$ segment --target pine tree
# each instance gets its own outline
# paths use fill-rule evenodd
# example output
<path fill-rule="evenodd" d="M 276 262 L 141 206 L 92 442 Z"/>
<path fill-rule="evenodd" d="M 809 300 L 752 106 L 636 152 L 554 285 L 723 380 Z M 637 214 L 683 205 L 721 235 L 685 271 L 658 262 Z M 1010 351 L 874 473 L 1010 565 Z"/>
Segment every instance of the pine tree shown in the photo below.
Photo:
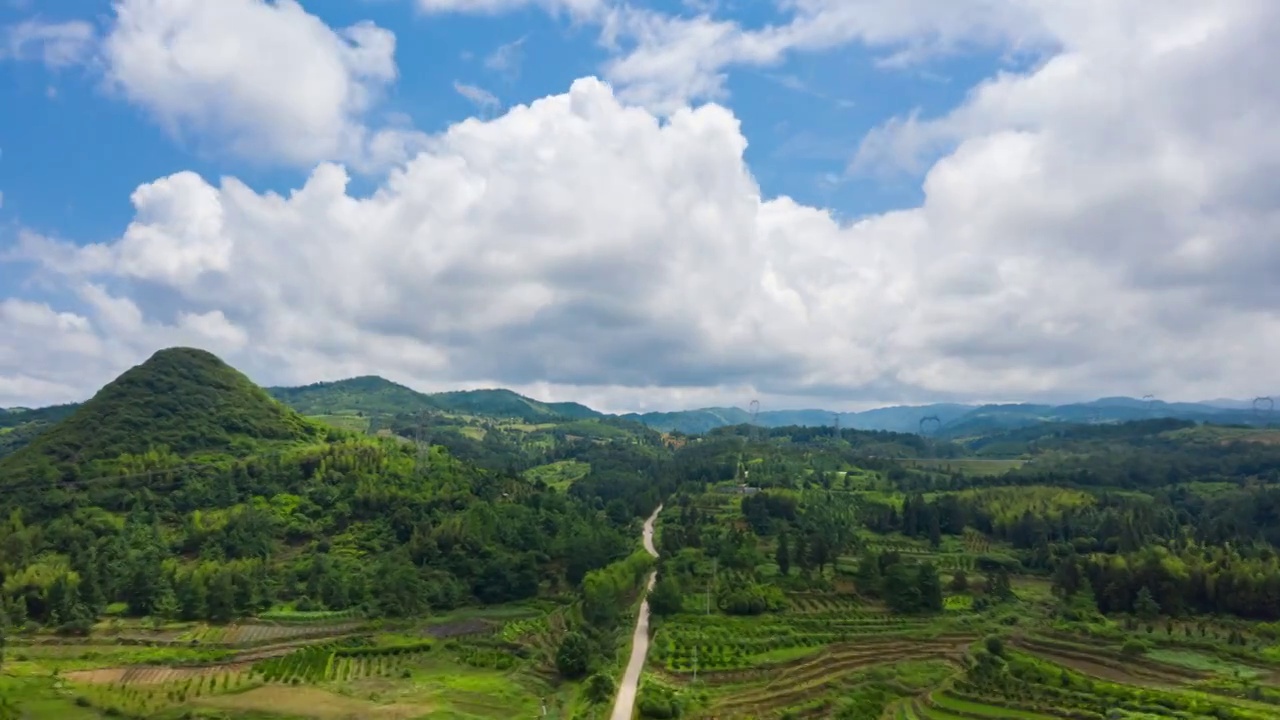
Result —
<path fill-rule="evenodd" d="M 1139 591 L 1134 602 L 1134 611 L 1141 619 L 1149 621 L 1155 618 L 1160 613 L 1160 606 L 1155 600 L 1150 590 L 1147 586 L 1143 586 Z"/>

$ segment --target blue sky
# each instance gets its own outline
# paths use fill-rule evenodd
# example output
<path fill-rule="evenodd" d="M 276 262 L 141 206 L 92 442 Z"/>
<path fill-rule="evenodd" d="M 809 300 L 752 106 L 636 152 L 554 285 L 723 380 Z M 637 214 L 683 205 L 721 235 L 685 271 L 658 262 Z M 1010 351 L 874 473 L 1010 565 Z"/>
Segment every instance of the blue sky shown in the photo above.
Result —
<path fill-rule="evenodd" d="M 1280 385 L 1271 357 L 1280 351 L 1280 265 L 1267 178 L 1280 153 L 1273 140 L 1280 99 L 1268 74 L 1280 12 L 1267 0 L 1159 7 L 1134 0 L 1084 7 L 993 0 L 963 10 L 950 0 L 369 0 L 365 1 L 5 0 L 0 6 L 0 346 L 0 406 L 78 399 L 164 345 L 193 344 L 218 352 L 262 383 L 308 382 L 374 372 L 426 389 L 505 385 L 540 397 L 624 410 L 734 404 L 851 409 L 899 402 L 1057 400 L 1122 395 L 1183 399 L 1256 396 Z"/>
<path fill-rule="evenodd" d="M 85 67 L 49 68 L 38 62 L 0 63 L 0 95 L 4 106 L 21 110 L 0 114 L 0 187 L 6 243 L 19 225 L 79 242 L 102 241 L 120 233 L 133 214 L 127 196 L 140 184 L 183 168 L 211 178 L 231 173 L 260 189 L 289 190 L 305 177 L 306 170 L 266 166 L 198 147 L 198 143 L 165 134 L 149 116 L 104 87 L 99 71 Z M 845 172 L 862 136 L 888 118 L 914 112 L 936 116 L 957 105 L 972 86 L 1001 65 L 997 53 L 972 51 L 921 67 L 878 70 L 875 60 L 885 54 L 858 45 L 789 57 L 777 65 L 733 72 L 728 79 L 728 100 L 750 142 L 746 157 L 766 195 L 790 195 L 805 203 L 830 207 L 852 216 L 919 202 L 920 186 L 912 176 L 864 176 Z M 408 2 L 311 0 L 305 8 L 335 28 L 368 19 L 396 33 L 400 76 L 380 111 L 408 116 L 421 131 L 437 132 L 478 112 L 476 105 L 454 91 L 457 82 L 491 92 L 506 107 L 564 91 L 575 78 L 596 74 L 608 56 L 594 28 L 529 7 L 502 15 L 424 15 Z M 34 13 L 18 4 L 0 7 L 0 24 L 12 25 L 34 17 L 50 22 L 90 20 L 100 27 L 110 23 L 112 3 L 101 0 L 67 0 Z M 730 15 L 748 28 L 785 19 L 767 3 L 738 3 L 752 10 Z M 668 0 L 653 7 L 680 12 L 682 3 Z M 504 47 L 514 47 L 507 63 L 494 62 Z"/>

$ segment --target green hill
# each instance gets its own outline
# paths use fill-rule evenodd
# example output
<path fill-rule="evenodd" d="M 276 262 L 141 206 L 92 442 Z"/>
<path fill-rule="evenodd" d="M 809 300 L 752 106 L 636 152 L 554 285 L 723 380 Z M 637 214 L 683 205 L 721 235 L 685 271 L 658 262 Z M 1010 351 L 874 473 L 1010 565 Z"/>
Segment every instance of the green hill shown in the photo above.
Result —
<path fill-rule="evenodd" d="M 27 446 L 0 460 L 0 479 L 28 474 L 42 467 L 64 468 L 117 459 L 123 454 L 140 454 L 162 445 L 181 457 L 204 452 L 244 456 L 260 450 L 264 444 L 312 442 L 324 438 L 331 431 L 272 399 L 264 390 L 209 352 L 190 348 L 173 348 L 159 351 L 143 363 L 128 370 L 63 419 L 34 438 Z"/>
<path fill-rule="evenodd" d="M 455 413 L 515 418 L 531 422 L 539 422 L 558 419 L 585 419 L 599 417 L 603 415 L 579 403 L 543 403 L 505 389 L 486 389 L 440 393 L 429 396 L 433 404 L 441 410 Z"/>
<path fill-rule="evenodd" d="M 361 413 L 366 415 L 412 413 L 439 409 L 428 395 L 377 376 L 363 376 L 331 382 L 321 382 L 299 387 L 272 387 L 266 389 L 273 397 L 305 415 L 335 415 Z"/>
<path fill-rule="evenodd" d="M 331 611 L 348 620 L 369 617 L 417 618 L 470 605 L 560 597 L 591 573 L 633 553 L 639 520 L 675 489 L 675 480 L 664 465 L 669 453 L 653 432 L 644 446 L 624 429 L 615 444 L 599 420 L 569 421 L 551 429 L 494 422 L 493 435 L 464 446 L 478 461 L 453 456 L 446 447 L 344 433 L 303 417 L 206 351 L 178 348 L 163 351 L 124 373 L 21 450 L 0 460 L 0 609 L 21 631 L 90 635 L 106 611 L 130 624 L 139 618 L 223 623 L 254 614 Z M 573 494 L 550 488 L 547 477 L 525 478 L 523 472 L 548 463 L 547 450 L 559 441 L 573 463 Z M 562 426 L 598 425 L 598 437 L 567 440 Z M 555 410 L 514 396 L 518 412 L 544 414 Z M 454 395 L 453 401 L 491 403 L 492 393 Z M 458 421 L 438 412 L 427 420 Z"/>
<path fill-rule="evenodd" d="M 514 419 L 534 423 L 566 419 L 575 420 L 603 417 L 600 413 L 578 403 L 546 403 L 526 397 L 505 389 L 489 389 L 425 394 L 377 376 L 364 376 L 332 382 L 325 382 L 299 387 L 273 387 L 267 389 L 272 396 L 305 415 L 327 417 L 356 415 L 387 416 L 432 412 Z"/>

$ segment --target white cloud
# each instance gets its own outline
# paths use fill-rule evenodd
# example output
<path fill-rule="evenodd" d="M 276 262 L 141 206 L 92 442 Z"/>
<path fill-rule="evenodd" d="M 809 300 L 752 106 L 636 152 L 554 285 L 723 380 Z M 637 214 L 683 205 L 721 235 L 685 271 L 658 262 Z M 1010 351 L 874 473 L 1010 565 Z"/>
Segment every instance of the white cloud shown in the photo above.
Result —
<path fill-rule="evenodd" d="M 92 52 L 95 36 L 94 28 L 90 23 L 82 21 L 48 22 L 38 19 L 31 19 L 6 27 L 0 37 L 0 59 L 31 60 L 39 61 L 54 69 L 80 64 L 85 61 Z"/>
<path fill-rule="evenodd" d="M 1003 47 L 1012 52 L 1051 47 L 1056 39 L 1042 18 L 1067 0 L 1031 4 L 1018 0 L 982 0 L 960 4 L 948 0 L 783 0 L 777 4 L 789 14 L 786 22 L 747 29 L 735 20 L 717 18 L 707 11 L 693 16 L 676 16 L 623 4 L 599 15 L 604 43 L 618 51 L 605 65 L 604 76 L 619 86 L 623 98 L 666 113 L 691 101 L 725 99 L 727 70 L 739 66 L 763 67 L 779 65 L 790 53 L 825 50 L 855 42 L 890 52 L 880 63 L 886 66 L 899 66 L 974 45 Z"/>
<path fill-rule="evenodd" d="M 514 79 L 519 76 L 524 57 L 524 44 L 527 39 L 527 35 L 515 40 L 501 45 L 497 48 L 484 59 L 484 67 L 500 74 L 509 79 Z"/>
<path fill-rule="evenodd" d="M 530 6 L 538 6 L 552 12 L 566 12 L 575 17 L 591 17 L 607 6 L 606 0 L 416 0 L 417 6 L 426 13 L 450 13 L 495 14 L 508 12 Z"/>
<path fill-rule="evenodd" d="M 226 347 L 227 357 L 264 382 L 303 382 L 373 372 L 425 388 L 507 384 L 556 399 L 581 398 L 610 409 L 745 401 L 758 392 L 767 406 L 966 397 L 1018 399 L 1152 393 L 1164 398 L 1251 397 L 1280 389 L 1280 284 L 1280 206 L 1274 171 L 1280 164 L 1280 92 L 1270 80 L 1280 5 L 1235 0 L 1140 14 L 1137 4 L 1091 3 L 1080 13 L 1045 14 L 1039 22 L 1061 41 L 1061 51 L 1031 71 L 994 77 L 942 118 L 904 120 L 878 135 L 883 148 L 923 148 L 924 204 L 841 224 L 830 213 L 783 198 L 763 199 L 742 157 L 747 143 L 732 112 L 716 105 L 676 110 L 666 120 L 620 101 L 594 79 L 489 121 L 471 119 L 454 126 L 368 196 L 351 196 L 343 168 L 323 163 L 289 196 L 259 193 L 230 177 L 215 185 L 191 173 L 174 174 L 137 189 L 135 221 L 118 240 L 81 249 L 28 237 L 22 250 L 73 289 L 96 285 L 104 296 L 80 289 L 88 308 L 57 330 L 56 313 L 43 307 L 40 330 L 4 339 L 0 372 L 14 387 L 37 366 L 40 381 L 91 390 L 94 384 L 65 357 L 103 355 L 87 340 L 81 350 L 45 351 L 70 337 L 149 350 L 175 336 Z M 912 41 L 927 45 L 938 33 L 926 28 Z"/>
<path fill-rule="evenodd" d="M 492 93 L 480 87 L 455 81 L 453 85 L 455 91 L 472 103 L 483 113 L 490 113 L 497 110 L 501 107 L 501 101 Z"/>
<path fill-rule="evenodd" d="M 292 0 L 269 3 L 262 0 L 117 0 L 115 21 L 102 46 L 110 86 L 146 110 L 171 133 L 228 149 L 245 158 L 307 165 L 320 160 L 342 160 L 363 168 L 383 164 L 387 152 L 408 143 L 411 152 L 425 139 L 406 129 L 373 130 L 366 125 L 384 90 L 397 77 L 394 34 L 367 21 L 336 31 Z"/>

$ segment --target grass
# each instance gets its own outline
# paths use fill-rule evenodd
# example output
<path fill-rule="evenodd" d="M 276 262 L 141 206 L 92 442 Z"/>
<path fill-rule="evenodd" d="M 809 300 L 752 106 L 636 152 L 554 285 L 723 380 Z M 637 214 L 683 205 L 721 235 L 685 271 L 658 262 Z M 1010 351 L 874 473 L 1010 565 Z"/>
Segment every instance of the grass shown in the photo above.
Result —
<path fill-rule="evenodd" d="M 1156 648 L 1146 652 L 1145 657 L 1157 661 L 1184 668 L 1244 679 L 1253 679 L 1263 675 L 1265 671 L 1246 665 L 1196 651 L 1164 648 Z"/>
<path fill-rule="evenodd" d="M 575 482 L 587 475 L 590 470 L 590 464 L 574 460 L 564 460 L 531 468 L 525 472 L 525 477 L 532 482 L 542 481 L 551 487 L 561 490 L 565 490 Z"/>
<path fill-rule="evenodd" d="M 363 433 L 368 431 L 370 424 L 370 418 L 352 413 L 350 414 L 343 413 L 341 414 L 331 414 L 311 415 L 306 417 L 334 427 Z"/>

